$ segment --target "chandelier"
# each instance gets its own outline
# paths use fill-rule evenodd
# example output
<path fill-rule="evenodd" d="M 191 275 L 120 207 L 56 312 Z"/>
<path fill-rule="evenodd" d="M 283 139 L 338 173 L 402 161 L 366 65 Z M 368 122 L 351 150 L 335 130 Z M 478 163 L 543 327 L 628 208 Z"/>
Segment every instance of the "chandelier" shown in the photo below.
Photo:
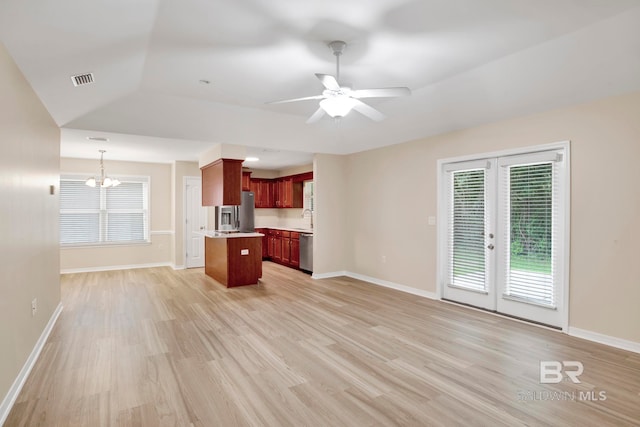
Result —
<path fill-rule="evenodd" d="M 119 179 L 107 177 L 105 174 L 103 160 L 103 156 L 106 150 L 97 150 L 101 153 L 100 156 L 100 178 L 92 177 L 88 178 L 85 182 L 86 185 L 90 187 L 95 187 L 99 185 L 104 188 L 113 187 L 120 185 Z"/>

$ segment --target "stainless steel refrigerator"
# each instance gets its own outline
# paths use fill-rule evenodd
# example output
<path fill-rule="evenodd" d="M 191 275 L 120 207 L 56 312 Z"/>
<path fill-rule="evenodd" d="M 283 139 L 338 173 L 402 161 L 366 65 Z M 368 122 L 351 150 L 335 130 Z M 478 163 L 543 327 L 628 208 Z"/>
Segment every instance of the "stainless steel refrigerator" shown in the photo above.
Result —
<path fill-rule="evenodd" d="M 238 230 L 241 232 L 255 232 L 255 206 L 254 193 L 252 192 L 243 191 L 241 195 L 241 204 L 238 209 Z"/>

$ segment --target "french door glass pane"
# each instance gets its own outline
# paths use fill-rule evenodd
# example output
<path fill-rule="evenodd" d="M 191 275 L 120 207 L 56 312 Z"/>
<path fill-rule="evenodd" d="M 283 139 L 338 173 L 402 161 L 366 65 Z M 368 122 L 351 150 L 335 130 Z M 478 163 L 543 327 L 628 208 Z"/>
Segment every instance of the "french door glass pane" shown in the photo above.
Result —
<path fill-rule="evenodd" d="M 457 171 L 452 173 L 452 187 L 453 195 L 451 199 L 452 207 L 449 220 L 450 262 L 450 271 L 451 285 L 483 291 L 486 290 L 485 273 L 485 169 L 479 169 L 473 170 Z"/>
<path fill-rule="evenodd" d="M 509 172 L 509 225 L 508 236 L 509 242 L 507 280 L 505 291 L 506 295 L 551 306 L 555 305 L 554 296 L 554 287 L 552 270 L 553 248 L 553 163 L 538 164 L 511 166 Z"/>

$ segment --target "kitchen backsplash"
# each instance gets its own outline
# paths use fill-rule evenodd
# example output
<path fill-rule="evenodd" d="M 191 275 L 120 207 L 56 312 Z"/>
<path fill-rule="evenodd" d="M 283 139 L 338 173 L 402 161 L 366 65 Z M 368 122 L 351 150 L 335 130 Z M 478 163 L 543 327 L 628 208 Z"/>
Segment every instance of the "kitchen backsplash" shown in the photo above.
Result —
<path fill-rule="evenodd" d="M 302 218 L 302 209 L 255 209 L 255 227 L 258 228 L 279 227 L 290 228 L 310 228 L 310 218 L 308 212 L 304 218 Z"/>

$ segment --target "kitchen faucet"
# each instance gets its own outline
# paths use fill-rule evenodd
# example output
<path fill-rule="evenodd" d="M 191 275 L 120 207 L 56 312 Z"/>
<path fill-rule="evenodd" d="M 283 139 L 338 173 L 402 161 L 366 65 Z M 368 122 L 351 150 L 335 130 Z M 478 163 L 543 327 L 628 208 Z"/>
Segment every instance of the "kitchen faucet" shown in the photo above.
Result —
<path fill-rule="evenodd" d="M 306 213 L 309 212 L 310 216 L 310 228 L 313 229 L 313 212 L 312 210 L 307 208 L 302 211 L 302 218 L 304 218 Z"/>

